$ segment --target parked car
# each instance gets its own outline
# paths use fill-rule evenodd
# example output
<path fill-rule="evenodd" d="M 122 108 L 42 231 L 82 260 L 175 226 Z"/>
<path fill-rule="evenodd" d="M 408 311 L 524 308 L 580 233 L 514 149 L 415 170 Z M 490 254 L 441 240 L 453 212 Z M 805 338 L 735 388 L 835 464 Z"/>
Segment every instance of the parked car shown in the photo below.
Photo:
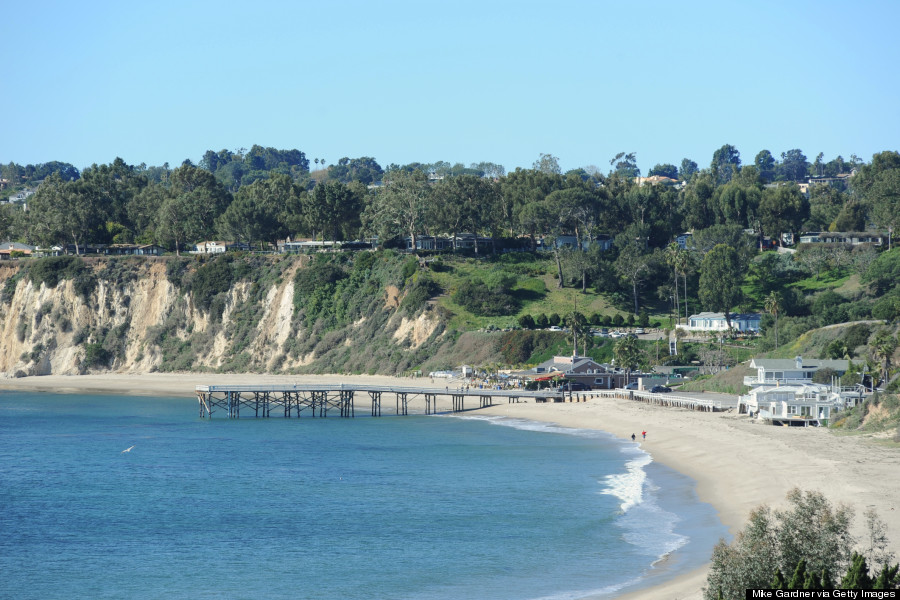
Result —
<path fill-rule="evenodd" d="M 564 391 L 587 391 L 591 389 L 590 386 L 578 381 L 566 381 L 561 384 L 560 389 Z"/>
<path fill-rule="evenodd" d="M 661 385 L 656 385 L 651 388 L 650 392 L 653 393 L 668 393 L 672 391 L 669 387 Z"/>
<path fill-rule="evenodd" d="M 557 332 L 562 331 L 562 330 L 563 329 L 558 326 L 550 326 L 549 329 L 549 331 L 553 331 Z"/>
<path fill-rule="evenodd" d="M 630 390 L 637 390 L 638 388 L 638 382 L 635 381 L 630 383 L 626 385 L 623 389 Z"/>
<path fill-rule="evenodd" d="M 645 330 L 642 328 L 636 328 L 634 331 L 634 333 L 639 335 L 645 333 Z"/>

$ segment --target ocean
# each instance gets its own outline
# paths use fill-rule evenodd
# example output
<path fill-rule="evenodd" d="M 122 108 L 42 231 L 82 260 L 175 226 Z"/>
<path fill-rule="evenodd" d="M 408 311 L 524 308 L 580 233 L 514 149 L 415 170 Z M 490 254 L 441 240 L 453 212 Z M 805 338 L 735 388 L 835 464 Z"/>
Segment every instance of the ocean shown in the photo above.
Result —
<path fill-rule="evenodd" d="M 446 600 L 469 599 L 516 600 L 606 598 L 657 582 L 707 563 L 714 543 L 727 534 L 711 506 L 698 502 L 692 480 L 653 462 L 637 445 L 605 434 L 511 419 L 440 415 L 281 419 L 199 419 L 196 402 L 189 399 L 1 392 L 0 401 L 0 598 L 248 598 Z"/>

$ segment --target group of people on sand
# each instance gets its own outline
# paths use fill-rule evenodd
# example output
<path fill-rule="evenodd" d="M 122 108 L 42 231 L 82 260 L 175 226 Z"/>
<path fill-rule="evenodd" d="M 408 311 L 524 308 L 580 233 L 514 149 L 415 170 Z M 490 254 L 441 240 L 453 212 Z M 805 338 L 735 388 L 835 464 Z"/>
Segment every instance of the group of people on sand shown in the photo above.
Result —
<path fill-rule="evenodd" d="M 644 430 L 642 431 L 642 436 L 645 441 L 647 433 L 646 430 Z M 636 436 L 633 432 L 631 436 L 632 441 L 636 441 Z"/>

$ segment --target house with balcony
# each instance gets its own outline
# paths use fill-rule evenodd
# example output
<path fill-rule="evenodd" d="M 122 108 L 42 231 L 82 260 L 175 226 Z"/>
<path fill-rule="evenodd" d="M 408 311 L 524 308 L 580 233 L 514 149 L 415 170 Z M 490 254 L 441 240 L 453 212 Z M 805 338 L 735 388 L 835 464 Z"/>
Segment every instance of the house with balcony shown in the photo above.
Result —
<path fill-rule="evenodd" d="M 728 325 L 724 313 L 718 312 L 702 312 L 689 317 L 687 325 L 682 327 L 689 331 L 700 331 L 723 332 L 727 331 Z M 758 333 L 760 328 L 761 318 L 761 313 L 729 313 L 732 330 L 743 333 Z"/>
<path fill-rule="evenodd" d="M 809 426 L 827 425 L 835 413 L 846 407 L 846 400 L 830 386 L 821 384 L 803 383 L 791 385 L 765 385 L 753 388 L 748 394 L 740 397 L 738 407 L 740 413 L 748 414 L 776 425 Z"/>
<path fill-rule="evenodd" d="M 846 359 L 804 359 L 801 355 L 791 359 L 765 359 L 755 358 L 750 361 L 750 368 L 757 371 L 757 376 L 748 376 L 744 378 L 744 385 L 751 387 L 760 386 L 778 386 L 811 384 L 813 376 L 817 371 L 827 368 L 833 369 L 838 377 L 843 376 L 850 367 L 850 361 Z"/>

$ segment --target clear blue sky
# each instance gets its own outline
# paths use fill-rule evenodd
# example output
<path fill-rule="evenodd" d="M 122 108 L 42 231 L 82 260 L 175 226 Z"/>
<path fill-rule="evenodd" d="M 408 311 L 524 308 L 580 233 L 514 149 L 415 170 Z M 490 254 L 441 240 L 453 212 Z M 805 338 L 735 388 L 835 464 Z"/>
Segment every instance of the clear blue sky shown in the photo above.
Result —
<path fill-rule="evenodd" d="M 492 161 L 507 168 L 530 167 L 542 152 L 557 156 L 564 170 L 593 164 L 608 172 L 610 159 L 619 151 L 635 152 L 642 171 L 689 157 L 705 168 L 715 150 L 727 142 L 737 147 L 746 165 L 764 147 L 775 155 L 799 147 L 812 162 L 816 155 L 870 158 L 873 153 L 900 147 L 899 1 L 609 2 L 456 1 L 452 2 L 342 1 L 231 1 L 83 2 L 7 2 L 2 10 L 2 72 L 0 162 L 35 163 L 59 160 L 83 167 L 121 157 L 130 164 L 177 165 L 187 158 L 197 162 L 206 150 L 249 148 L 252 144 L 304 151 L 309 159 L 372 156 L 380 163 Z"/>

